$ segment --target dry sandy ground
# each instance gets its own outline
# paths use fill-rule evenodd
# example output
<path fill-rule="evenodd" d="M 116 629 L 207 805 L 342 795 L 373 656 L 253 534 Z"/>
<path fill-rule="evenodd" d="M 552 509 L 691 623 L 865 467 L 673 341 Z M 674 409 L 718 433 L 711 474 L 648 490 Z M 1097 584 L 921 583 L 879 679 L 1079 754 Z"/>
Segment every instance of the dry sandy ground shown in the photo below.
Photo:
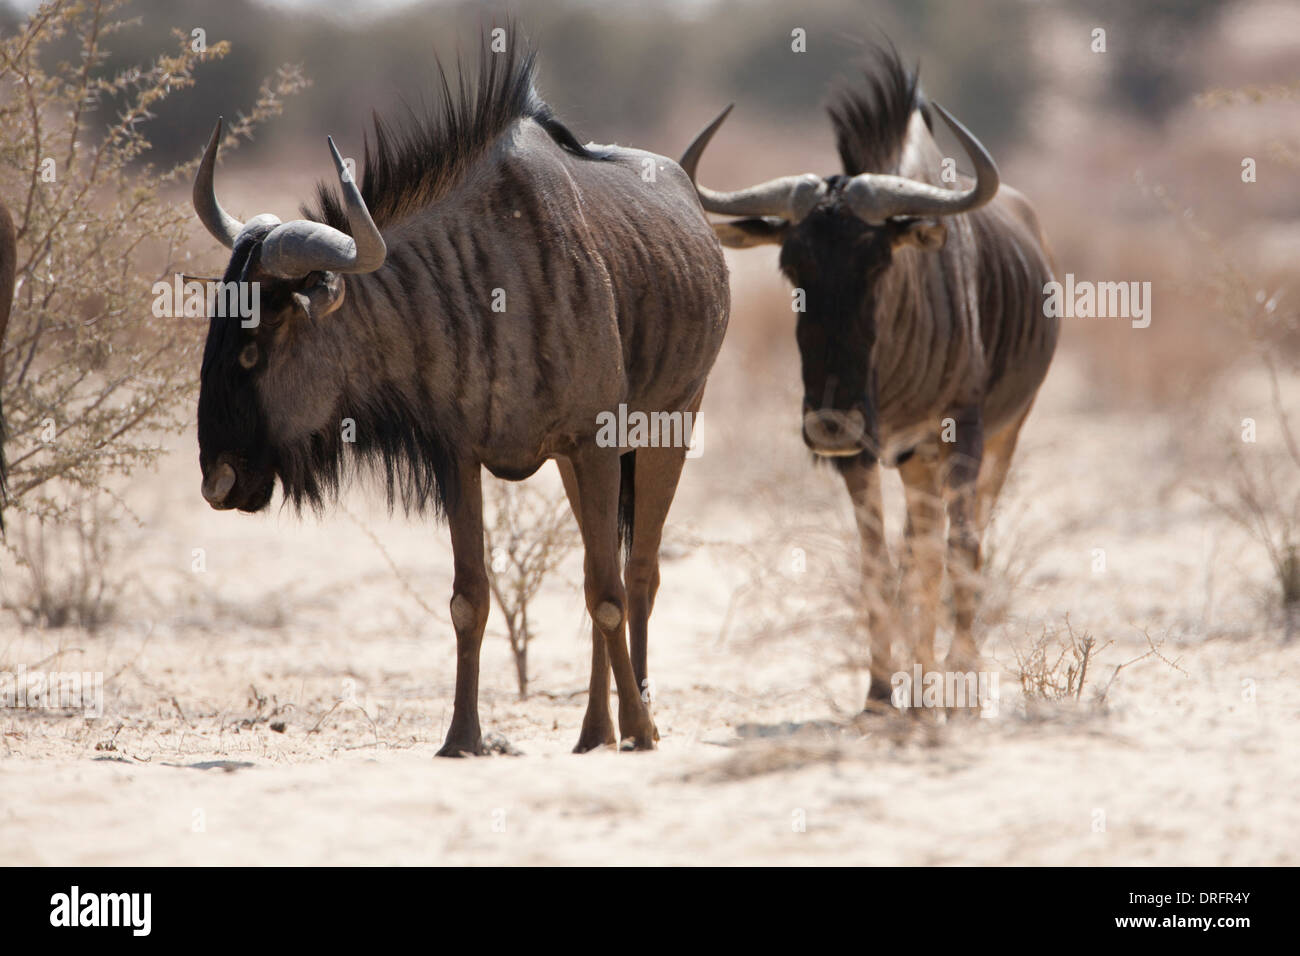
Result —
<path fill-rule="evenodd" d="M 706 404 L 706 453 L 691 463 L 672 519 L 650 649 L 661 747 L 655 754 L 571 754 L 585 705 L 588 641 L 575 558 L 554 575 L 534 612 L 533 695 L 519 702 L 508 648 L 495 610 L 483 656 L 483 729 L 504 735 L 523 756 L 454 761 L 433 759 L 450 716 L 455 646 L 447 617 L 451 559 L 445 529 L 386 514 L 354 493 L 344 513 L 323 520 L 214 514 L 200 501 L 193 435 L 126 492 L 143 524 L 119 532 L 111 573 L 128 584 L 119 620 L 96 632 L 20 630 L 11 614 L 0 621 L 0 670 L 37 665 L 106 673 L 104 717 L 35 710 L 0 713 L 0 862 L 11 864 L 747 864 L 1293 864 L 1300 860 L 1300 663 L 1259 596 L 1269 577 L 1261 552 L 1195 493 L 1201 474 L 1160 416 L 1101 409 L 1079 367 L 1061 358 L 1026 430 L 995 543 L 994 567 L 1018 566 L 1008 612 L 986 626 L 987 665 L 1001 668 L 999 715 L 952 722 L 890 718 L 852 724 L 864 677 L 842 666 L 853 642 L 815 617 L 848 558 L 849 513 L 833 475 L 811 467 L 797 437 L 797 374 L 792 342 L 757 376 L 730 342 Z M 1062 630 L 1068 613 L 1072 628 L 1114 643 L 1097 653 L 1082 703 L 1027 707 L 1015 677 L 1016 655 L 1046 628 Z M 1099 706 L 1092 699 L 1120 665 L 1147 651 L 1146 631 L 1162 653 L 1122 669 Z M 363 525 L 374 533 L 411 585 L 401 586 Z M 786 559 L 803 545 L 809 570 L 795 576 Z M 5 593 L 14 600 L 20 579 L 7 567 Z M 204 548 L 206 571 L 191 571 L 194 548 Z M 1096 548 L 1106 551 L 1106 571 L 1093 571 Z M 889 478 L 894 530 L 900 496 Z"/>

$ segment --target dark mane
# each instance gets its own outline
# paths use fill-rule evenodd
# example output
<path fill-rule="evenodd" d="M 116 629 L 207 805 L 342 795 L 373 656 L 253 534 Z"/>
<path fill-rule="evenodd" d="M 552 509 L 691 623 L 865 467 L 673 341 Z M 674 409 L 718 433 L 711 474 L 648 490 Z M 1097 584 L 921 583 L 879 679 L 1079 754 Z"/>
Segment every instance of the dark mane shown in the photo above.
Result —
<path fill-rule="evenodd" d="M 341 429 L 330 429 L 274 450 L 275 464 L 286 502 L 301 512 L 305 506 L 319 514 L 336 499 L 350 473 L 368 473 L 382 478 L 390 511 L 399 503 L 407 514 L 431 512 L 441 517 L 453 505 L 457 478 L 456 461 L 446 438 L 432 424 L 436 417 L 423 401 L 414 401 L 397 386 L 387 384 L 378 386 L 342 410 L 338 418 L 354 420 L 354 441 L 345 441 Z"/>
<path fill-rule="evenodd" d="M 920 89 L 917 70 L 907 71 L 892 44 L 872 47 L 872 60 L 864 71 L 865 89 L 843 87 L 835 96 L 828 108 L 844 173 L 850 176 L 865 172 L 886 172 L 897 157 L 906 135 L 911 116 L 915 109 L 921 109 L 928 127 L 930 120 Z"/>
<path fill-rule="evenodd" d="M 381 229 L 397 223 L 447 194 L 468 172 L 500 134 L 514 121 L 530 117 L 543 126 L 559 146 L 580 156 L 591 156 L 539 97 L 534 87 L 536 55 L 525 42 L 516 41 L 521 31 L 512 24 L 507 26 L 509 39 L 506 51 L 494 54 L 488 47 L 486 35 L 480 41 L 477 83 L 468 85 L 465 70 L 458 68 L 455 89 L 438 61 L 435 99 L 420 116 L 410 105 L 396 122 L 374 115 L 374 143 L 367 137 L 364 148 L 364 167 L 359 188 L 375 223 Z M 332 182 L 318 183 L 316 208 L 303 207 L 304 216 L 347 232 L 349 227 L 339 195 Z"/>

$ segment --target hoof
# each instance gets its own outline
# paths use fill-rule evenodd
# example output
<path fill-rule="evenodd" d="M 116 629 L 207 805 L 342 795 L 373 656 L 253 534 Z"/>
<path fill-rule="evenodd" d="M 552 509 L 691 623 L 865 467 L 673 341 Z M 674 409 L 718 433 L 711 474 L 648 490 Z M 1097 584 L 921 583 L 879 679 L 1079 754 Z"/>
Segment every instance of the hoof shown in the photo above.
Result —
<path fill-rule="evenodd" d="M 650 732 L 626 736 L 620 742 L 619 747 L 620 751 L 651 751 L 656 750 L 657 731 L 651 728 Z"/>
<path fill-rule="evenodd" d="M 873 719 L 896 716 L 899 712 L 888 698 L 882 700 L 873 698 L 869 696 L 858 716 L 860 718 Z"/>
<path fill-rule="evenodd" d="M 473 756 L 481 756 L 486 753 L 481 735 L 477 735 L 472 738 L 449 737 L 435 756 L 454 758 Z"/>
<path fill-rule="evenodd" d="M 653 719 L 645 705 L 637 698 L 634 706 L 620 710 L 619 723 L 619 750 L 656 750 L 655 742 L 659 739 L 658 731 Z"/>
<path fill-rule="evenodd" d="M 980 666 L 980 660 L 978 652 L 953 650 L 949 652 L 944 661 L 944 669 L 951 673 L 965 673 L 973 671 L 979 672 Z"/>
<path fill-rule="evenodd" d="M 585 753 L 604 748 L 617 746 L 617 741 L 611 724 L 606 727 L 590 729 L 584 726 L 579 739 L 572 752 L 576 754 Z"/>
<path fill-rule="evenodd" d="M 890 682 L 883 678 L 873 675 L 869 685 L 866 709 L 871 709 L 873 704 L 882 703 L 888 706 L 892 704 L 893 688 Z"/>
<path fill-rule="evenodd" d="M 660 735 L 656 725 L 652 717 L 648 717 L 650 738 L 652 742 L 650 749 L 655 749 L 654 746 L 660 739 Z M 636 737 L 635 731 L 634 733 L 625 734 L 620 742 L 620 749 L 645 749 L 647 748 L 630 747 L 626 746 L 628 742 Z"/>

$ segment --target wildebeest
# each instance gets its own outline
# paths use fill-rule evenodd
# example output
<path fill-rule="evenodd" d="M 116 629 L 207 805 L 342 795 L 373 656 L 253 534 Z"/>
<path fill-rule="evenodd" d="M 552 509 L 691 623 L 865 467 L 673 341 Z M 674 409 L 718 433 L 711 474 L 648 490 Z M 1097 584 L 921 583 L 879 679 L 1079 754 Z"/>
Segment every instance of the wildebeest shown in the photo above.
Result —
<path fill-rule="evenodd" d="M 1044 316 L 1042 293 L 1053 272 L 1036 216 L 1022 194 L 1000 184 L 996 165 L 980 142 L 936 103 L 926 102 L 914 71 L 907 71 L 892 48 L 877 50 L 863 89 L 844 89 L 829 107 L 843 174 L 788 176 L 727 194 L 696 185 L 705 210 L 743 218 L 714 224 L 724 245 L 780 244 L 780 269 L 806 299 L 795 324 L 803 375 L 803 440 L 814 454 L 836 466 L 852 498 L 862 547 L 864 584 L 869 605 L 872 654 L 868 707 L 890 699 L 891 633 L 880 597 L 885 566 L 879 464 L 899 467 L 908 503 L 901 602 L 909 613 L 915 660 L 928 668 L 933 661 L 937 608 L 944 563 L 944 509 L 947 517 L 947 566 L 952 583 L 955 627 L 947 669 L 966 672 L 978 661 L 972 633 L 983 528 L 1006 477 L 1017 436 L 1050 364 L 1058 334 L 1057 319 Z M 944 157 L 932 136 L 932 114 L 942 117 L 974 165 L 976 179 L 943 188 Z M 681 163 L 693 180 L 702 151 L 728 113 L 724 111 L 689 147 Z"/>
<path fill-rule="evenodd" d="M 13 299 L 16 268 L 16 234 L 11 215 L 4 203 L 0 201 L 0 390 L 4 381 L 4 364 L 3 343 Z M 0 396 L 0 533 L 4 531 L 3 510 L 7 500 L 7 471 L 4 444 L 7 432 L 3 410 L 2 394 Z"/>
<path fill-rule="evenodd" d="M 212 316 L 202 365 L 198 426 L 203 495 L 214 508 L 257 511 L 267 507 L 277 478 L 289 503 L 319 508 L 334 496 L 350 464 L 369 465 L 384 478 L 388 496 L 412 511 L 445 511 L 455 552 L 451 618 L 458 642 L 454 712 L 441 755 L 483 752 L 477 704 L 480 647 L 490 603 L 485 566 L 480 467 L 502 478 L 521 480 L 555 457 L 585 543 L 585 600 L 594 622 L 590 697 L 576 751 L 617 743 L 651 750 L 658 735 L 640 691 L 646 679 L 647 624 L 659 582 L 658 549 L 683 462 L 685 447 L 621 448 L 598 440 L 598 417 L 623 405 L 644 414 L 696 411 L 726 328 L 730 302 L 725 263 L 689 180 L 674 161 L 641 150 L 580 145 L 533 90 L 533 54 L 513 42 L 505 53 L 482 53 L 476 92 L 452 92 L 444 74 L 436 110 L 398 125 L 377 119 L 359 190 L 330 141 L 342 192 L 319 186 L 316 208 L 287 224 L 264 214 L 241 224 L 219 206 L 212 187 L 221 123 L 207 146 L 194 186 L 195 210 L 211 234 L 233 250 L 224 282 L 259 283 L 260 325 Z M 608 702 L 611 663 L 619 696 L 619 738 L 615 737 Z M 619 538 L 627 543 L 626 586 L 620 570 Z"/>

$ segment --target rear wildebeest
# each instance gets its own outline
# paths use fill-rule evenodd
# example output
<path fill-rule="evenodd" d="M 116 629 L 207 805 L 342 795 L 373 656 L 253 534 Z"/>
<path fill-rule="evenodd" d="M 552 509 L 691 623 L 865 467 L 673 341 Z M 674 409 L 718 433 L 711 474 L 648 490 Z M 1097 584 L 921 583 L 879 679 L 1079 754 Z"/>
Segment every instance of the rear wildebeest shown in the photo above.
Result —
<path fill-rule="evenodd" d="M 650 750 L 658 734 L 640 692 L 646 677 L 646 627 L 659 582 L 658 549 L 686 447 L 620 448 L 598 440 L 598 416 L 620 406 L 645 414 L 696 411 L 726 328 L 730 300 L 725 263 L 689 180 L 674 161 L 633 149 L 581 146 L 533 91 L 533 55 L 514 46 L 506 53 L 483 53 L 476 92 L 453 94 L 443 78 L 440 108 L 402 130 L 378 120 L 359 190 L 330 142 L 343 195 L 321 186 L 316 211 L 286 224 L 264 214 L 241 224 L 222 210 L 214 195 L 212 175 L 222 127 L 210 140 L 193 188 L 195 209 L 209 232 L 234 251 L 223 281 L 258 285 L 259 325 L 212 316 L 202 365 L 198 426 L 203 495 L 214 508 L 258 511 L 268 506 L 277 477 L 288 502 L 318 508 L 335 495 L 349 463 L 371 464 L 384 476 L 390 503 L 444 511 L 449 520 L 455 568 L 451 611 L 458 653 L 453 717 L 441 755 L 483 753 L 477 704 L 480 647 L 491 600 L 485 570 L 480 468 L 519 481 L 556 458 L 585 546 L 585 599 L 594 623 L 590 697 L 576 751 L 617 743 Z M 619 737 L 615 736 L 608 706 L 611 663 L 619 696 Z M 625 586 L 619 554 L 620 537 L 629 542 Z"/>
<path fill-rule="evenodd" d="M 1017 436 L 1048 369 L 1058 335 L 1057 320 L 1043 316 L 1043 288 L 1052 276 L 1048 253 L 1032 209 L 1022 195 L 1000 184 L 996 167 L 983 146 L 942 108 L 926 100 L 892 49 L 879 51 L 864 92 L 843 92 L 830 108 L 844 174 L 789 176 L 728 194 L 697 186 L 705 210 L 744 218 L 713 226 L 725 245 L 780 244 L 780 269 L 805 298 L 795 326 L 803 374 L 803 439 L 813 453 L 837 467 L 852 498 L 862 546 L 865 594 L 870 614 L 872 659 L 868 706 L 890 700 L 891 639 L 879 596 L 886 560 L 881 513 L 879 463 L 900 468 L 908 511 L 901 599 L 908 613 L 915 660 L 928 669 L 934 658 L 934 636 L 944 558 L 944 508 L 947 519 L 946 561 L 953 588 L 955 630 L 947 670 L 969 671 L 978 657 L 972 634 L 982 531 L 1008 471 Z M 975 166 L 975 182 L 955 190 L 940 187 L 944 157 L 931 134 L 932 110 L 945 121 Z M 690 146 L 681 163 L 694 180 L 700 156 L 726 111 Z"/>
<path fill-rule="evenodd" d="M 3 344 L 13 298 L 16 267 L 16 233 L 11 216 L 4 203 L 0 201 L 0 390 L 4 386 L 4 363 Z M 3 411 L 3 402 L 0 400 L 0 534 L 4 530 L 3 509 L 7 501 L 7 474 L 4 444 L 7 432 Z"/>

